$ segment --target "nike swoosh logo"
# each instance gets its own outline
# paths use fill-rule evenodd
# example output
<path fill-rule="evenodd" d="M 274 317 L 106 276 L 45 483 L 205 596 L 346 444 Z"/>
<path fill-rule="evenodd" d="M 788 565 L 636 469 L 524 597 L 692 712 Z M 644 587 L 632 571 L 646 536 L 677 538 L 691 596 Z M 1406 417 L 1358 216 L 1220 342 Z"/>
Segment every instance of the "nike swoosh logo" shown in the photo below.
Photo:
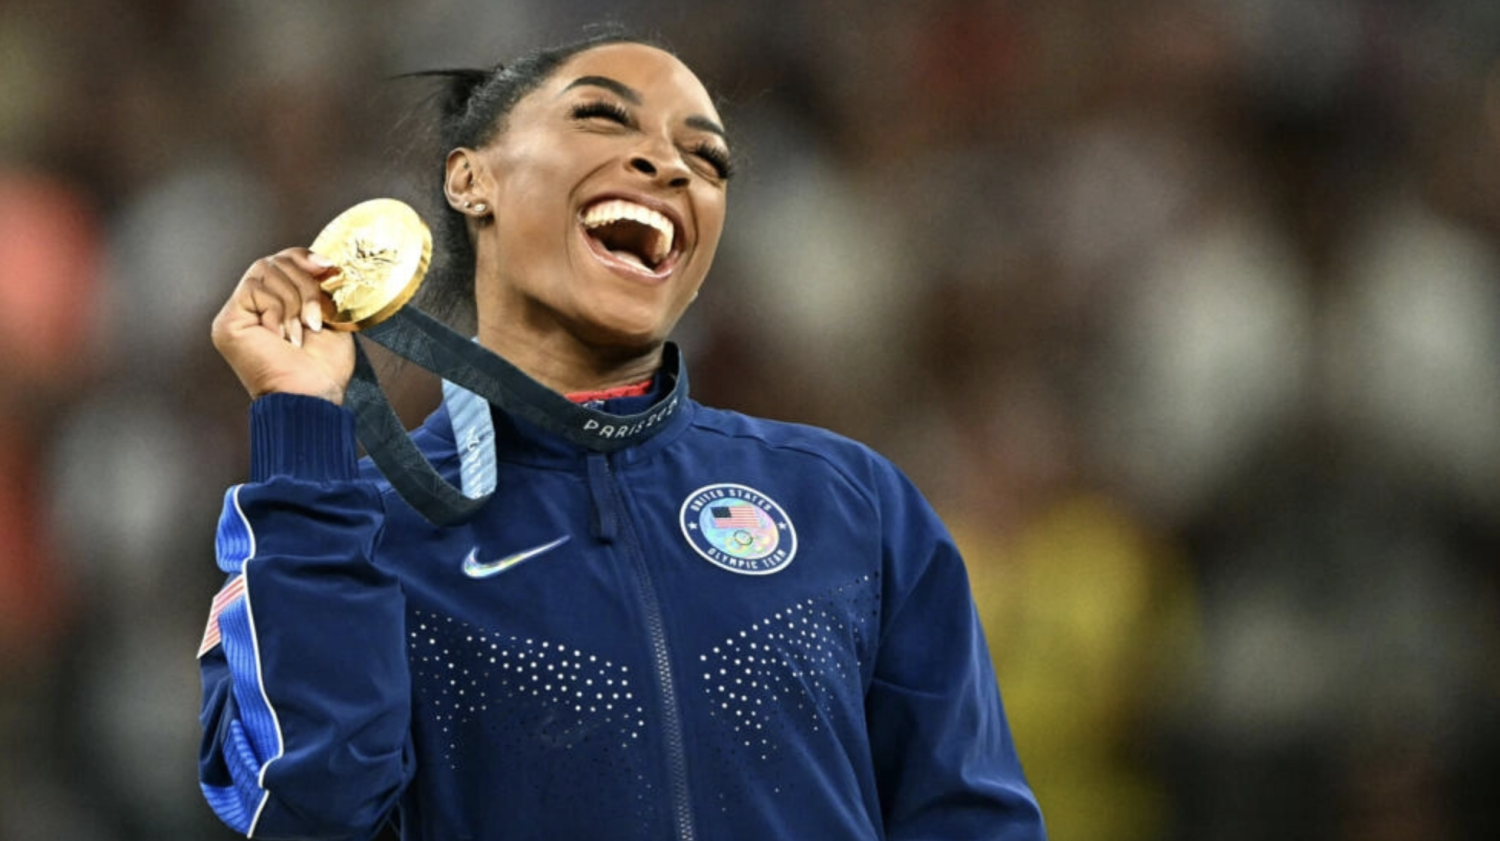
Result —
<path fill-rule="evenodd" d="M 488 562 L 478 561 L 476 546 L 465 558 L 462 565 L 463 572 L 471 578 L 486 578 L 509 570 L 527 561 L 545 553 L 569 541 L 571 536 L 566 534 L 556 540 Z"/>

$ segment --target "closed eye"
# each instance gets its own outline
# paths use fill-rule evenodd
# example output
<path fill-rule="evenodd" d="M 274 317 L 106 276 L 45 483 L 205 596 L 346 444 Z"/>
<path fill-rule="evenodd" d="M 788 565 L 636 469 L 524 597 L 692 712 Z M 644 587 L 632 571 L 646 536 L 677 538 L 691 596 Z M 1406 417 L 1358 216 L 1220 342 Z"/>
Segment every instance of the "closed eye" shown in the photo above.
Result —
<path fill-rule="evenodd" d="M 616 103 L 600 100 L 581 102 L 571 108 L 571 116 L 576 120 L 603 119 L 627 126 L 631 124 L 630 114 L 624 107 Z"/>
<path fill-rule="evenodd" d="M 705 161 L 712 167 L 720 180 L 727 180 L 733 176 L 734 168 L 728 152 L 720 146 L 707 142 L 703 142 L 691 148 L 691 153 Z"/>

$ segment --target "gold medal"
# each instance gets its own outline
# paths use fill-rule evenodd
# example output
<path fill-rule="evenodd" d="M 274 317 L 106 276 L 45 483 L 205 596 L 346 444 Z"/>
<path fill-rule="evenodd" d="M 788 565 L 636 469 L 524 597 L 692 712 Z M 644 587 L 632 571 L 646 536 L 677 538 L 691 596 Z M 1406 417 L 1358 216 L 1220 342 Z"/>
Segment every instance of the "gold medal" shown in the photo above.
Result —
<path fill-rule="evenodd" d="M 358 331 L 379 324 L 394 314 L 412 298 L 425 276 L 431 256 L 432 242 L 430 231 L 417 213 L 408 205 L 396 199 L 383 198 L 362 202 L 341 213 L 322 230 L 311 246 L 312 251 L 334 263 L 339 271 L 320 284 L 329 297 L 323 299 L 324 324 L 342 331 Z"/>

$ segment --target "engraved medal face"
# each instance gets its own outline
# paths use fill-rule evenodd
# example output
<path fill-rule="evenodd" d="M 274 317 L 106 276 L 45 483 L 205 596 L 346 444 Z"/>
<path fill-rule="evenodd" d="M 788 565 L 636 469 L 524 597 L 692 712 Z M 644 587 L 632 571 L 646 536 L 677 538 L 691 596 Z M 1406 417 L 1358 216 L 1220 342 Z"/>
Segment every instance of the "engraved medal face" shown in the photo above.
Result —
<path fill-rule="evenodd" d="M 353 331 L 369 328 L 387 319 L 408 302 L 418 289 L 428 269 L 432 247 L 431 231 L 409 205 L 395 199 L 384 198 L 366 201 L 349 208 L 329 223 L 312 243 L 311 250 L 333 262 L 340 270 L 320 284 L 329 297 L 323 300 L 324 324 L 338 330 Z"/>

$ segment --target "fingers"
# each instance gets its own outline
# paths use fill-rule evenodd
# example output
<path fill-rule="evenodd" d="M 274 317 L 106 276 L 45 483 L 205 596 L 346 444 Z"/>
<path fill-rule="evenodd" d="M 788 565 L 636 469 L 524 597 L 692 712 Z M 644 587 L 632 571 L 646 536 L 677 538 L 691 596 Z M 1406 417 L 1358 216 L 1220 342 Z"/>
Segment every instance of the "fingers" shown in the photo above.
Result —
<path fill-rule="evenodd" d="M 323 256 L 306 249 L 294 249 L 289 252 L 284 252 L 288 258 L 306 273 L 304 278 L 298 276 L 299 289 L 302 293 L 303 299 L 300 311 L 300 321 L 314 332 L 320 332 L 322 328 L 323 309 L 322 300 L 324 293 L 319 283 L 331 274 L 336 273 L 335 264 Z"/>
<path fill-rule="evenodd" d="M 272 393 L 305 394 L 340 403 L 352 372 L 355 354 L 352 334 L 324 328 L 322 308 L 327 297 L 318 284 L 338 271 L 328 261 L 304 248 L 291 248 L 256 261 L 247 269 L 214 320 L 210 333 L 214 345 L 253 398 Z"/>
<path fill-rule="evenodd" d="M 286 250 L 257 261 L 246 274 L 241 286 L 247 295 L 246 306 L 262 327 L 276 333 L 295 346 L 302 347 L 305 326 L 314 332 L 322 331 L 322 304 L 318 278 L 329 274 L 334 265 L 328 260 L 305 249 Z"/>

